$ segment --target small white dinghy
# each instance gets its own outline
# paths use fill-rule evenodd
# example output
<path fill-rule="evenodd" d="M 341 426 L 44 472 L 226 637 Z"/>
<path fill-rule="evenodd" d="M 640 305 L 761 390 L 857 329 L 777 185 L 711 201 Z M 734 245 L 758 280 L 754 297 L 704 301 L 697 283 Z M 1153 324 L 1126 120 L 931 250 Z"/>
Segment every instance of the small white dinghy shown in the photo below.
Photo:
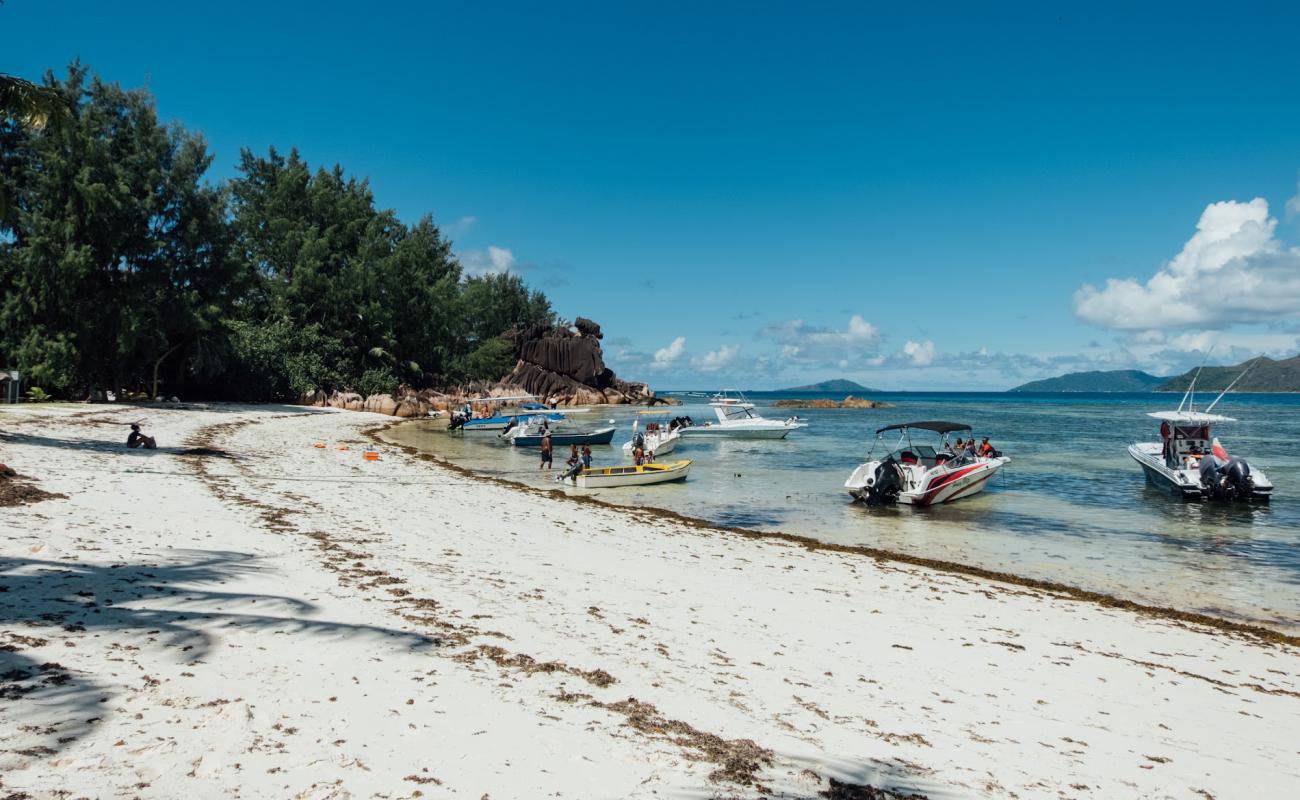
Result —
<path fill-rule="evenodd" d="M 621 466 L 584 470 L 573 478 L 575 485 L 581 488 L 603 488 L 650 485 L 684 480 L 687 476 L 692 462 L 688 459 L 671 462 Z"/>
<path fill-rule="evenodd" d="M 663 455 L 673 450 L 681 435 L 682 428 L 667 413 L 660 411 L 640 411 L 639 415 L 650 417 L 643 430 L 639 430 L 641 419 L 634 420 L 632 431 L 632 439 L 622 445 L 623 452 L 630 458 L 635 447 L 640 446 L 646 454 Z"/>

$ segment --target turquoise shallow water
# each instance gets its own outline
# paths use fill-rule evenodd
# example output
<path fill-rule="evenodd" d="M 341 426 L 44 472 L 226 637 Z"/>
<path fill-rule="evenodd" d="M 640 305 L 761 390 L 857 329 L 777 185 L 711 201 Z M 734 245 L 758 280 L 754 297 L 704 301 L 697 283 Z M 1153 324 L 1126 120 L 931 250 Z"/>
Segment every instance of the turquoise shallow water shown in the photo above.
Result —
<path fill-rule="evenodd" d="M 867 545 L 1065 583 L 1140 601 L 1262 623 L 1292 632 L 1300 631 L 1300 395 L 1233 395 L 1215 410 L 1240 420 L 1216 430 L 1227 449 L 1265 470 L 1277 489 L 1271 505 L 1227 506 L 1183 502 L 1152 489 L 1124 450 L 1130 442 L 1156 440 L 1158 423 L 1144 414 L 1177 406 L 1179 396 L 1140 394 L 1033 395 L 992 393 L 874 395 L 897 406 L 891 409 L 798 411 L 811 424 L 782 441 L 683 441 L 670 457 L 694 460 L 689 480 L 683 484 L 589 492 L 613 503 L 661 507 L 717 522 L 762 530 L 781 530 L 838 543 Z M 866 454 L 878 426 L 916 419 L 944 419 L 972 424 L 977 435 L 987 435 L 1012 461 L 980 496 L 933 508 L 870 508 L 851 502 L 841 484 Z M 491 433 L 447 435 L 444 420 L 400 426 L 392 437 L 475 470 L 553 488 L 555 484 L 538 472 L 536 452 L 504 445 Z M 596 466 L 619 463 L 636 409 L 606 407 L 584 416 L 582 425 L 616 420 L 619 427 L 613 446 L 593 448 Z M 703 399 L 685 398 L 687 405 L 672 410 L 701 420 L 713 418 Z M 782 394 L 751 394 L 765 416 L 784 418 L 793 412 L 765 408 Z"/>

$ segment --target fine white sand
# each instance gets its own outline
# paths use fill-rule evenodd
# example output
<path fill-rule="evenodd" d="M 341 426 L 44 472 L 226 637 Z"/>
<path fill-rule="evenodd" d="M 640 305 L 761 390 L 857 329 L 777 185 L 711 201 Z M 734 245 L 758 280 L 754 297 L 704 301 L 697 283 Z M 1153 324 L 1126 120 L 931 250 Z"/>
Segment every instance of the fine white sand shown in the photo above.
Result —
<path fill-rule="evenodd" d="M 383 445 L 379 461 L 363 461 L 364 431 L 391 420 L 367 414 L 287 407 L 178 409 L 83 406 L 0 410 L 0 459 L 64 497 L 0 510 L 0 796 L 544 798 L 819 796 L 834 779 L 934 797 L 1300 797 L 1300 650 L 1291 645 L 1124 611 L 1024 587 L 719 531 L 519 491 L 471 478 Z M 126 422 L 140 418 L 160 442 L 158 452 L 126 451 Z"/>

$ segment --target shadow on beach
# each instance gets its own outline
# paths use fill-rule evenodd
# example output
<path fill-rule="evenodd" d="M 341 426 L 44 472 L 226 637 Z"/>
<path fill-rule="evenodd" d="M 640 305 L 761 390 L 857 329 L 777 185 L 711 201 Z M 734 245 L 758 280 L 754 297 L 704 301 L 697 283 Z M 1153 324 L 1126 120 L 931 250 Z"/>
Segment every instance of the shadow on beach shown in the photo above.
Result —
<path fill-rule="evenodd" d="M 119 454 L 128 458 L 138 458 L 162 455 L 204 457 L 234 459 L 235 455 L 221 449 L 205 447 L 159 446 L 153 449 L 138 448 L 132 449 L 125 446 L 125 436 L 120 440 L 110 440 L 100 437 L 57 437 L 21 432 L 0 431 L 0 444 L 51 448 L 108 454 Z M 247 457 L 241 454 L 239 458 Z"/>
<path fill-rule="evenodd" d="M 66 634 L 87 633 L 74 639 L 79 648 L 95 647 L 99 632 L 115 633 L 95 657 L 106 672 L 116 670 L 108 656 L 130 656 L 140 649 L 173 648 L 176 662 L 192 664 L 202 660 L 218 644 L 220 633 L 231 628 L 306 635 L 325 642 L 364 636 L 409 648 L 433 647 L 438 643 L 429 637 L 389 628 L 308 619 L 317 609 L 309 602 L 285 596 L 220 591 L 203 587 L 262 571 L 254 555 L 217 551 L 176 551 L 179 562 L 99 564 L 0 556 L 0 715 L 0 769 L 11 756 L 39 757 L 51 755 L 86 734 L 107 714 L 114 691 L 91 674 L 38 658 L 29 650 L 48 646 L 52 637 L 71 643 Z M 261 614 L 236 610 L 255 604 Z M 85 649 L 77 651 L 84 665 Z"/>

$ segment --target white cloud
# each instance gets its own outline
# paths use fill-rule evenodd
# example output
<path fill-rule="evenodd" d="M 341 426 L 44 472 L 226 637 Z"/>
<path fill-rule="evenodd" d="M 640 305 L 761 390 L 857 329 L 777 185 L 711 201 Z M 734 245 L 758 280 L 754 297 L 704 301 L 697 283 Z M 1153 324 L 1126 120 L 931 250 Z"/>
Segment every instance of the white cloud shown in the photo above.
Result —
<path fill-rule="evenodd" d="M 1300 218 L 1300 183 L 1297 186 L 1297 194 L 1288 200 L 1285 207 L 1287 219 L 1295 219 Z"/>
<path fill-rule="evenodd" d="M 928 340 L 924 342 L 920 343 L 908 340 L 903 347 L 902 352 L 915 366 L 927 366 L 933 362 L 935 355 L 935 346 L 933 341 Z"/>
<path fill-rule="evenodd" d="M 1144 284 L 1133 278 L 1109 279 L 1102 290 L 1086 284 L 1074 296 L 1075 313 L 1080 319 L 1105 328 L 1134 331 L 1175 328 L 1218 328 L 1237 323 L 1261 323 L 1300 316 L 1300 249 L 1284 248 L 1274 235 L 1278 220 L 1269 216 L 1268 203 L 1260 197 L 1248 203 L 1225 201 L 1208 205 L 1198 223 L 1196 232 L 1179 253 Z"/>
<path fill-rule="evenodd" d="M 477 217 L 472 215 L 465 215 L 451 223 L 443 226 L 444 230 L 450 235 L 457 236 L 468 232 L 478 221 Z"/>
<path fill-rule="evenodd" d="M 728 366 L 735 361 L 740 349 L 738 345 L 723 345 L 717 351 L 712 351 L 697 359 L 692 359 L 691 364 L 695 369 L 706 372 L 715 372 Z"/>
<path fill-rule="evenodd" d="M 468 276 L 477 276 L 509 272 L 517 264 L 513 252 L 509 249 L 493 245 L 484 250 L 469 250 L 457 255 L 464 273 Z"/>
<path fill-rule="evenodd" d="M 667 346 L 658 350 L 654 353 L 652 367 L 659 369 L 666 368 L 671 366 L 677 362 L 685 352 L 685 337 L 678 336 Z"/>
<path fill-rule="evenodd" d="M 782 345 L 781 356 L 790 361 L 805 363 L 835 363 L 846 361 L 851 364 L 863 361 L 876 353 L 880 340 L 880 334 L 876 327 L 856 314 L 851 316 L 845 329 L 840 330 L 808 325 L 803 319 L 796 319 L 763 328 L 762 335 L 772 339 Z"/>

